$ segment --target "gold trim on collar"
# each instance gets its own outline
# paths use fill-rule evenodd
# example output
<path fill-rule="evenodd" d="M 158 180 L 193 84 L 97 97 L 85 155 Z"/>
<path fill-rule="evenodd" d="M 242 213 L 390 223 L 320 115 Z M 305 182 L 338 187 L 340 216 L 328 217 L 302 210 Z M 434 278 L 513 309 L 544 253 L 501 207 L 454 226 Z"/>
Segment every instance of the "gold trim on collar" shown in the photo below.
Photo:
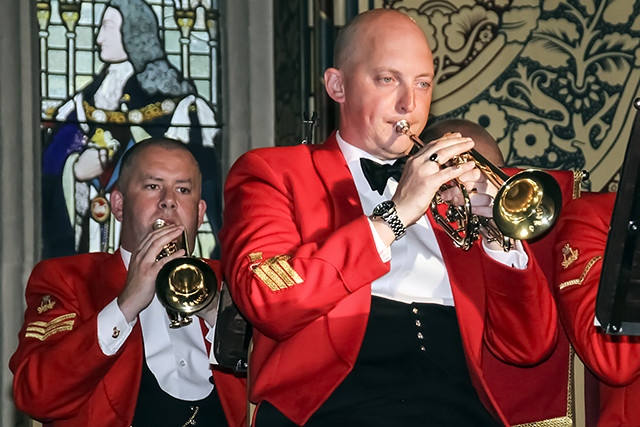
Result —
<path fill-rule="evenodd" d="M 76 313 L 69 313 L 53 319 L 49 322 L 39 321 L 30 322 L 27 326 L 25 334 L 25 338 L 34 338 L 43 341 L 52 335 L 58 332 L 72 330 L 75 322 Z"/>
<path fill-rule="evenodd" d="M 251 267 L 255 275 L 274 292 L 285 289 L 304 282 L 300 275 L 292 268 L 288 261 L 291 257 L 288 255 L 278 255 L 259 263 L 253 264 Z"/>
<path fill-rule="evenodd" d="M 585 176 L 585 172 L 581 170 L 582 171 L 573 171 L 573 175 L 574 180 L 573 185 L 573 190 L 572 195 L 573 199 L 575 199 L 581 197 L 581 191 L 582 181 L 586 178 Z"/>
<path fill-rule="evenodd" d="M 582 284 L 587 275 L 590 270 L 595 264 L 597 262 L 603 258 L 599 255 L 593 257 L 585 266 L 579 278 L 566 281 L 559 284 L 560 290 L 570 286 Z"/>

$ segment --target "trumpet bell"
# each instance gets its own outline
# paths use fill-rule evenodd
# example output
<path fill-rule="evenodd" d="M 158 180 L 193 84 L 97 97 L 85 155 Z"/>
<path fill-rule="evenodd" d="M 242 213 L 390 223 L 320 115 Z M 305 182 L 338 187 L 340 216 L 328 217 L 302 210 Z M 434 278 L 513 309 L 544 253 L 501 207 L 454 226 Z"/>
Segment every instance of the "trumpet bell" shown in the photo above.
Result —
<path fill-rule="evenodd" d="M 562 194 L 558 182 L 549 174 L 541 170 L 529 169 L 518 173 L 507 179 L 499 189 L 494 201 L 493 218 L 499 230 L 506 236 L 519 240 L 527 240 L 536 238 L 546 233 L 556 222 L 562 206 Z"/>
<path fill-rule="evenodd" d="M 171 260 L 160 271 L 156 279 L 156 293 L 159 300 L 167 309 L 184 315 L 188 315 L 198 312 L 209 304 L 215 296 L 217 287 L 217 282 L 214 272 L 206 262 L 194 257 L 184 257 Z"/>

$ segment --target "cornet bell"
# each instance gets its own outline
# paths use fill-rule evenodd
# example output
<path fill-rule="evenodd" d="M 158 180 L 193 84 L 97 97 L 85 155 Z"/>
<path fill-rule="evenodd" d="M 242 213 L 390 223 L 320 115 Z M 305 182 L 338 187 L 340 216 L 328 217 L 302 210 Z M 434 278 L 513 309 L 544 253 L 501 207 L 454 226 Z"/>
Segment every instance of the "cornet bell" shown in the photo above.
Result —
<path fill-rule="evenodd" d="M 188 315 L 195 313 L 208 305 L 215 296 L 216 288 L 216 278 L 210 266 L 200 259 L 192 257 L 183 257 L 169 261 L 161 270 L 156 279 L 156 291 L 158 299 L 167 308 L 176 312 Z"/>
<path fill-rule="evenodd" d="M 170 319 L 170 328 L 178 328 L 189 324 L 193 321 L 189 316 L 205 308 L 214 298 L 217 292 L 217 281 L 213 270 L 205 261 L 188 255 L 190 252 L 188 248 L 186 233 L 183 232 L 181 239 L 166 245 L 157 257 L 157 261 L 176 252 L 184 247 L 187 256 L 176 258 L 166 263 L 160 271 L 156 278 L 156 294 L 158 299 L 166 309 Z M 153 226 L 154 231 L 166 225 L 163 220 L 157 219 Z"/>
<path fill-rule="evenodd" d="M 560 186 L 550 174 L 540 170 L 528 169 L 508 178 L 500 188 L 495 198 L 493 210 L 493 219 L 500 230 L 505 235 L 518 240 L 530 240 L 545 234 L 555 223 L 559 215 L 562 204 L 562 198 Z"/>

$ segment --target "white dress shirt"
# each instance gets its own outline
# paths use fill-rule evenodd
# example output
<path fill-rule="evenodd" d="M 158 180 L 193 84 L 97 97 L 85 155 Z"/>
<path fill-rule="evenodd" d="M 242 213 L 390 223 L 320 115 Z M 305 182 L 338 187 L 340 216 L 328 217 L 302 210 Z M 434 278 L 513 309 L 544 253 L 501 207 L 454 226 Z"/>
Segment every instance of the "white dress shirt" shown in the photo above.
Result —
<path fill-rule="evenodd" d="M 390 247 L 385 246 L 371 222 L 371 229 L 383 262 L 390 260 L 390 272 L 372 283 L 372 294 L 378 296 L 407 303 L 415 302 L 422 303 L 435 303 L 454 306 L 450 281 L 434 231 L 427 217 L 423 215 L 416 223 L 408 227 L 405 237 L 395 241 Z M 397 188 L 397 182 L 390 178 L 382 195 L 372 189 L 365 177 L 360 164 L 360 158 L 364 157 L 379 163 L 393 163 L 393 161 L 382 161 L 344 141 L 337 132 L 336 137 L 354 180 L 364 212 L 368 215 L 372 213 L 375 206 L 383 201 L 391 199 Z M 483 244 L 484 250 L 497 261 L 523 270 L 527 266 L 528 258 L 522 247 L 521 242 L 516 241 L 516 250 L 507 251 L 487 249 Z"/>
<path fill-rule="evenodd" d="M 169 320 L 165 309 L 155 295 L 153 301 L 139 316 L 141 324 L 146 361 L 149 368 L 164 391 L 175 398 L 190 401 L 203 399 L 211 393 L 213 386 L 209 381 L 211 375 L 208 356 L 199 319 L 195 318 L 191 324 L 175 329 L 169 328 Z M 136 322 L 128 323 L 124 315 L 119 308 L 116 298 L 98 314 L 98 337 L 101 350 L 108 356 L 115 354 L 126 340 Z M 128 269 L 131 253 L 120 248 L 124 264 Z M 213 327 L 205 339 L 212 342 Z M 119 331 L 117 338 L 113 338 L 115 328 Z"/>

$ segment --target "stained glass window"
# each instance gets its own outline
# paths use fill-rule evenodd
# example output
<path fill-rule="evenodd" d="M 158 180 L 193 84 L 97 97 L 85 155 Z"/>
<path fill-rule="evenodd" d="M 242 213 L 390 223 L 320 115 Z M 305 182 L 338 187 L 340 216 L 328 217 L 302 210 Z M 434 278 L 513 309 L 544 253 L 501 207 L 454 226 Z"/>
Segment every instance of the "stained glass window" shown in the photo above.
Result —
<path fill-rule="evenodd" d="M 221 219 L 221 174 L 218 154 L 221 128 L 219 69 L 220 60 L 219 7 L 217 0 L 41 0 L 37 2 L 41 73 L 41 109 L 43 144 L 43 258 L 81 252 L 104 251 L 113 252 L 119 244 L 119 225 L 110 212 L 110 193 L 116 184 L 121 156 L 130 146 L 143 139 L 162 136 L 180 140 L 189 146 L 200 163 L 203 174 L 203 197 L 208 203 L 206 223 L 199 229 L 197 255 L 216 257 L 218 252 L 216 235 Z"/>

